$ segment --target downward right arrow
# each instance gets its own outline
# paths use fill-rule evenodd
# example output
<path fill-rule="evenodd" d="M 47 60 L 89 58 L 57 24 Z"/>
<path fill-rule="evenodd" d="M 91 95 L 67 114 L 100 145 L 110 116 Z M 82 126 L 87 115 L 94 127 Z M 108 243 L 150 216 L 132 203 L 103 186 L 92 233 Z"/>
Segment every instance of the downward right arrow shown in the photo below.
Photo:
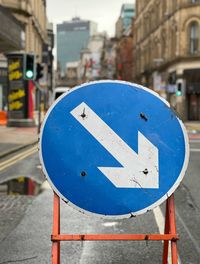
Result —
<path fill-rule="evenodd" d="M 123 167 L 97 167 L 117 188 L 152 188 L 159 189 L 159 180 L 158 157 L 158 150 L 142 133 L 138 132 L 138 154 L 133 150 L 102 120 L 88 105 L 83 102 L 70 112 L 90 134 L 113 156 Z"/>
<path fill-rule="evenodd" d="M 125 160 L 118 160 L 123 167 L 122 168 L 114 167 L 98 167 L 104 174 L 116 187 L 125 188 L 159 188 L 159 183 L 158 160 L 158 149 L 149 141 L 147 139 L 142 133 L 138 132 L 138 154 L 135 152 L 124 142 L 122 143 L 124 144 L 121 150 L 123 153 L 120 154 L 129 157 Z"/>

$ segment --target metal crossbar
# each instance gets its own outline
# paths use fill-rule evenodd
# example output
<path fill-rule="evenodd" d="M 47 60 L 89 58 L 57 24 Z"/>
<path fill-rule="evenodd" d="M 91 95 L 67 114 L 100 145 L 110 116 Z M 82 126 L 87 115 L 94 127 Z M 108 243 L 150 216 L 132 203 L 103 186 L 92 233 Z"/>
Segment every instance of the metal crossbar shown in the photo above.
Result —
<path fill-rule="evenodd" d="M 52 243 L 52 264 L 60 264 L 60 241 L 164 241 L 163 250 L 162 264 L 168 264 L 168 257 L 169 241 L 171 242 L 171 246 L 172 264 L 178 264 L 177 240 L 180 238 L 176 232 L 175 212 L 174 199 L 173 193 L 167 200 L 166 203 L 165 228 L 164 234 L 78 234 L 76 235 L 60 234 L 60 199 L 58 195 L 54 192 L 53 229 L 53 232 L 51 237 Z"/>

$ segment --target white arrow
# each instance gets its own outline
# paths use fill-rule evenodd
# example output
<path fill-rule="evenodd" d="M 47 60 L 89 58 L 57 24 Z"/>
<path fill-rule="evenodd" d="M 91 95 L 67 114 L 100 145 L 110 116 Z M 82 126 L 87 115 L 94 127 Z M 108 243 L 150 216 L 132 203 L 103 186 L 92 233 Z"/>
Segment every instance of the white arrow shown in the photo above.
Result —
<path fill-rule="evenodd" d="M 116 187 L 121 188 L 159 188 L 159 180 L 158 157 L 158 150 L 142 133 L 138 132 L 138 154 L 131 149 L 100 117 L 85 103 L 83 102 L 70 112 L 86 130 L 109 152 L 123 167 L 97 167 Z"/>

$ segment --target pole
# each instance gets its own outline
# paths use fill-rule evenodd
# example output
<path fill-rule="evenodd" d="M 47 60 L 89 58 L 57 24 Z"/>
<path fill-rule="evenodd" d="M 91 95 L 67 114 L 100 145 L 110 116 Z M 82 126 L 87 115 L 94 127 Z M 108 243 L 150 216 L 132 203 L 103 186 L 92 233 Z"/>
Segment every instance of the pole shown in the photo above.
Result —
<path fill-rule="evenodd" d="M 38 88 L 38 100 L 39 104 L 38 115 L 38 130 L 37 130 L 39 135 L 40 131 L 41 123 L 41 92 Z"/>
<path fill-rule="evenodd" d="M 33 81 L 33 84 L 34 82 L 36 88 L 38 91 L 38 100 L 39 104 L 38 115 L 38 131 L 37 129 L 38 134 L 40 133 L 41 121 L 41 97 L 42 93 L 43 93 L 47 92 L 42 89 L 37 81 Z"/>

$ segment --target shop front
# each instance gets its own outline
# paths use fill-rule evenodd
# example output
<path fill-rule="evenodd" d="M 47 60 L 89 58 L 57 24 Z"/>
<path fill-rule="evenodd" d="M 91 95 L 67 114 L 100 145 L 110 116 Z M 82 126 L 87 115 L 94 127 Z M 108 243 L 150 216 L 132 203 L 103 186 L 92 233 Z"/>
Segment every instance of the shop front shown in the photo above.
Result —
<path fill-rule="evenodd" d="M 186 101 L 188 117 L 188 120 L 199 121 L 200 121 L 200 69 L 190 69 L 184 71 L 184 77 L 186 81 Z"/>
<path fill-rule="evenodd" d="M 11 13 L 8 9 L 0 5 L 0 115 L 3 116 L 3 120 L 6 115 L 7 115 L 7 107 L 8 109 L 7 103 L 8 89 L 7 76 L 8 72 L 7 65 L 7 60 L 5 56 L 2 55 L 12 51 L 22 50 L 24 47 L 24 29 L 23 27 L 18 21 Z M 0 116 L 0 124 L 2 120 Z"/>

